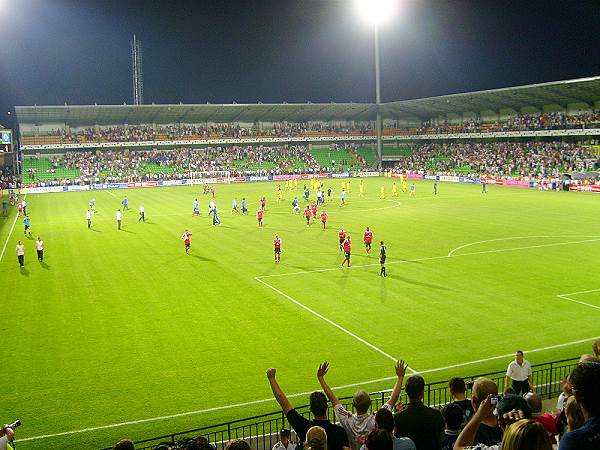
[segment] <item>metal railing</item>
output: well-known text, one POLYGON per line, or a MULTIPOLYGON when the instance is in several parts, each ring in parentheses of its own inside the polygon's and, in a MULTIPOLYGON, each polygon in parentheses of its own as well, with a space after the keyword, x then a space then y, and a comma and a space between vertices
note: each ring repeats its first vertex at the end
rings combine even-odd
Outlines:
MULTIPOLYGON (((179 440, 202 435, 219 450, 223 449, 229 440, 242 439, 247 441, 253 450, 270 450, 278 440, 278 432, 284 427, 290 427, 282 411, 276 411, 223 423, 211 425, 142 440, 135 442, 137 450, 152 449, 161 443, 173 445, 179 440)), ((578 362, 578 358, 572 358, 535 365, 532 376, 536 392, 544 398, 549 398, 559 394, 562 390, 561 380, 565 379, 578 362)), ((423 401, 426 405, 439 408, 452 401, 448 386, 447 381, 440 381, 426 384, 423 401)), ((480 374, 463 377, 467 384, 481 377, 487 377, 496 382, 500 393, 505 389, 505 370, 491 373, 480 374)), ((370 393, 372 404, 371 410, 376 412, 387 400, 390 390, 370 393)), ((310 417, 309 405, 294 407, 299 413, 308 418, 310 417)), ((352 410, 352 397, 344 397, 339 399, 346 409, 352 410)), ((335 423, 335 417, 332 408, 328 408, 328 418, 335 423)), ((406 395, 402 393, 400 399, 407 403, 406 395)), ((113 447, 107 447, 102 450, 109 450, 113 447)))

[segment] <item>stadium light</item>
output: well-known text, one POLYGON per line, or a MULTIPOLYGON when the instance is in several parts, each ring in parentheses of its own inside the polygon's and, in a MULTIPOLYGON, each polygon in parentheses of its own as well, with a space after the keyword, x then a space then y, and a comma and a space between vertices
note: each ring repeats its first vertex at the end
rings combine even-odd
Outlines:
POLYGON ((399 0, 355 0, 354 3, 358 14, 366 21, 372 25, 374 34, 375 71, 376 87, 376 126, 377 148, 378 165, 380 170, 382 167, 382 129, 380 83, 380 64, 379 41, 379 27, 392 19, 397 12, 399 5, 399 0))
POLYGON ((391 20, 397 12, 399 5, 397 0, 355 0, 355 7, 359 16, 369 23, 375 26, 379 26, 382 24, 391 20))

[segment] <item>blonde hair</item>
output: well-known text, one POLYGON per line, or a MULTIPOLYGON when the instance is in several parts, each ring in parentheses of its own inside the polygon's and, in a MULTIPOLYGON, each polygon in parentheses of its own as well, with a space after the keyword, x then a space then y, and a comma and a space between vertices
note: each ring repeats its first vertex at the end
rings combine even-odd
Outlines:
POLYGON ((552 450, 552 444, 547 431, 543 425, 531 419, 523 419, 512 424, 505 430, 501 446, 502 450, 552 450))
POLYGON ((353 406, 355 407, 358 414, 364 414, 368 411, 371 406, 372 402, 370 396, 366 391, 362 390, 357 390, 353 397, 353 406))
POLYGON ((327 450, 327 436, 325 431, 322 427, 318 426, 312 426, 307 432, 306 436, 305 449, 309 450, 327 450))

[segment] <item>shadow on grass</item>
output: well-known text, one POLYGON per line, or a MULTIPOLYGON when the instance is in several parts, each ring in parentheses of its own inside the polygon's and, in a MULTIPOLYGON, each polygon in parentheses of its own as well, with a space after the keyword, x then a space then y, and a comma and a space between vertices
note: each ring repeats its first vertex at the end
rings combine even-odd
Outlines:
POLYGON ((23 277, 24 276, 28 277, 30 273, 25 267, 21 267, 20 269, 20 273, 23 277))
POLYGON ((416 285, 428 288, 447 291, 453 291, 453 289, 447 288, 449 287, 433 284, 427 283, 409 279, 410 278, 406 278, 395 275, 391 275, 387 274, 387 278, 391 278, 392 279, 401 281, 409 284, 416 285))
POLYGON ((124 228, 121 228, 121 231, 128 232, 126 233, 136 234, 135 232, 128 230, 124 228))
POLYGON ((101 232, 103 231, 93 228, 89 228, 91 231, 96 232, 101 232))
POLYGON ((214 262, 214 260, 209 258, 204 257, 196 254, 191 254, 191 252, 189 256, 196 258, 202 261, 210 262, 214 262))
POLYGON ((40 264, 45 270, 49 270, 52 268, 49 265, 42 261, 41 260, 40 264))

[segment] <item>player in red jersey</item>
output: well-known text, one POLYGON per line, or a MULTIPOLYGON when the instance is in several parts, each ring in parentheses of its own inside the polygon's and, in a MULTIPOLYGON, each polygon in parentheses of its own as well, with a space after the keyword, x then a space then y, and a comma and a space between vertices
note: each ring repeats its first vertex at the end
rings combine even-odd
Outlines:
POLYGON ((339 239, 339 247, 340 251, 343 251, 343 246, 347 234, 343 228, 342 227, 338 233, 339 239))
POLYGON ((213 185, 211 188, 210 186, 210 191, 213 199, 214 198, 216 197, 216 189, 213 185))
POLYGON ((317 220, 317 215, 318 207, 316 203, 314 201, 311 206, 312 216, 313 214, 313 219, 317 220))
POLYGON ((257 212, 258 227, 263 227, 263 216, 264 212, 263 209, 259 209, 257 212))
POLYGON ((326 224, 328 215, 327 215, 326 211, 322 211, 321 216, 322 229, 326 229, 326 224))
POLYGON ((364 233, 363 238, 364 241, 367 254, 370 254, 373 235, 372 231, 370 231, 369 227, 367 227, 364 233))
POLYGON ((280 262, 281 248, 281 238, 277 235, 275 235, 275 238, 273 242, 274 246, 275 260, 276 264, 280 262))
POLYGON ((266 204, 267 202, 265 197, 264 196, 260 199, 261 209, 264 210, 266 209, 266 204))
POLYGON ((187 230, 186 229, 184 233, 182 236, 182 240, 184 240, 185 250, 186 254, 189 254, 191 243, 191 239, 192 233, 191 233, 187 230))
POLYGON ((341 264, 341 267, 343 267, 345 262, 347 262, 347 266, 350 267, 351 246, 350 237, 351 236, 347 235, 346 236, 345 240, 343 244, 344 255, 344 259, 341 264))
POLYGON ((311 216, 311 210, 309 206, 307 206, 304 211, 304 212, 306 219, 306 224, 307 228, 310 224, 311 216))

